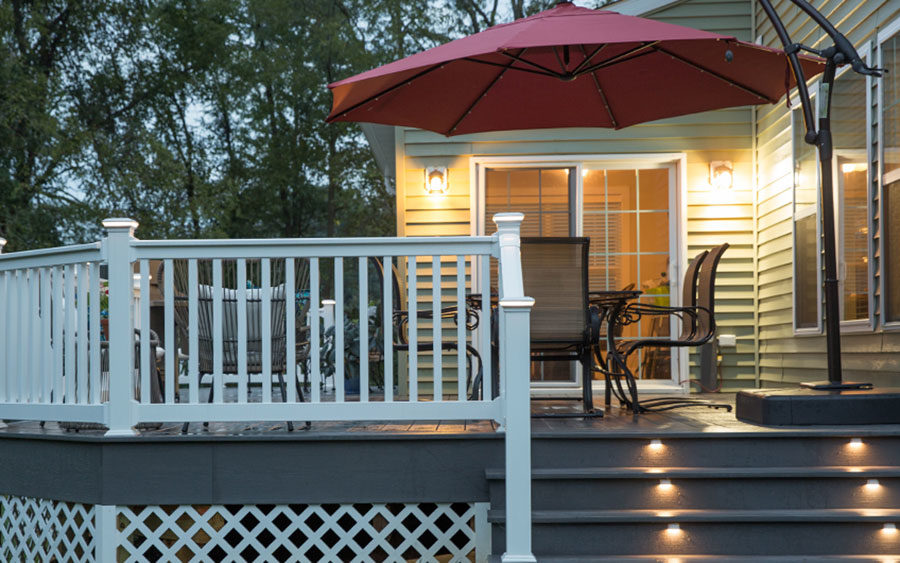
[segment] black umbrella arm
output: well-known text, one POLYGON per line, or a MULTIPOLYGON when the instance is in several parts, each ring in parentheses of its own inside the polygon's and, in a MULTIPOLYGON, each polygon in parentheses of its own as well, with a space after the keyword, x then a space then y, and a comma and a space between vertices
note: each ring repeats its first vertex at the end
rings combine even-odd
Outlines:
POLYGON ((824 279, 825 321, 828 381, 812 383, 806 386, 825 390, 871 388, 872 384, 843 382, 842 376, 839 308, 839 283, 837 275, 836 244, 833 197, 833 175, 832 168, 833 148, 830 119, 832 90, 837 66, 849 63, 856 73, 880 78, 883 70, 867 66, 849 40, 841 33, 819 12, 805 0, 789 0, 808 15, 833 40, 833 45, 823 50, 817 50, 792 42, 781 19, 768 0, 758 0, 774 27, 788 57, 796 82, 806 128, 805 142, 817 146, 820 164, 825 273, 824 279), (797 54, 802 50, 814 53, 827 60, 821 88, 823 106, 820 110, 818 128, 803 70, 797 54))

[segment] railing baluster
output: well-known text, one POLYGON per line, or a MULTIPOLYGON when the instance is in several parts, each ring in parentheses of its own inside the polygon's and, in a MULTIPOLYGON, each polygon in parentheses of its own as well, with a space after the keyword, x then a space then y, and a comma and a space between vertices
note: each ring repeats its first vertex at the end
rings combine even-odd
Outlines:
POLYGON ((87 264, 77 264, 77 298, 76 302, 77 310, 78 326, 76 335, 77 339, 77 347, 76 358, 77 362, 76 377, 76 403, 87 404, 89 387, 88 382, 88 353, 89 349, 88 318, 88 271, 87 264))
POLYGON ((146 404, 151 402, 151 378, 150 323, 150 301, 149 280, 150 276, 148 260, 140 260, 139 265, 140 269, 139 292, 140 340, 140 372, 140 402, 146 404))
POLYGON ((222 259, 213 259, 212 264, 213 286, 212 329, 213 351, 213 401, 218 404, 223 403, 224 388, 223 377, 223 304, 222 275, 222 259))
MULTIPOLYGON (((7 340, 14 331, 6 329, 12 323, 0 321, 0 403, 5 402, 9 402, 9 397, 7 391, 7 383, 10 372, 8 362, 11 352, 11 346, 7 340)), ((10 299, 9 271, 4 272, 0 272, 0 320, 5 319, 11 319, 8 304, 10 299)))
POLYGON ((174 404, 176 390, 179 384, 179 374, 178 351, 176 347, 174 304, 174 260, 166 259, 163 267, 164 279, 157 282, 163 284, 164 305, 165 371, 165 403, 174 404))
POLYGON ((198 329, 199 317, 198 305, 199 307, 198 267, 196 259, 189 259, 188 264, 188 305, 189 345, 188 371, 189 387, 189 403, 194 404, 199 403, 199 333, 198 329))
POLYGON ((321 402, 320 389, 321 374, 320 349, 321 344, 320 333, 321 320, 319 313, 320 308, 319 273, 319 259, 314 257, 310 259, 310 306, 309 310, 310 318, 310 368, 311 402, 316 403, 321 402))
POLYGON ((369 402, 369 369, 368 328, 368 286, 367 257, 359 257, 359 363, 360 385, 360 402, 369 402))
POLYGON ((467 401, 466 338, 466 311, 465 292, 466 288, 465 277, 465 269, 466 265, 465 256, 457 256, 457 273, 456 277, 457 293, 456 299, 457 315, 457 400, 462 401, 467 401))
POLYGON ((40 324, 39 307, 39 269, 31 269, 29 279, 29 323, 30 331, 27 336, 29 340, 30 370, 26 375, 30 380, 30 402, 39 402, 41 383, 41 368, 40 324))
MULTIPOLYGON (((98 405, 101 401, 101 357, 100 294, 99 263, 91 262, 89 271, 90 281, 89 295, 90 309, 90 328, 89 345, 90 349, 89 398, 90 403, 98 405)), ((49 312, 50 295, 48 286, 46 298, 47 308, 41 307, 49 312)), ((47 350, 48 358, 50 353, 49 341, 49 334, 50 327, 48 323, 47 350)))
POLYGON ((496 376, 493 372, 492 367, 491 332, 492 326, 491 312, 490 255, 484 255, 480 257, 481 266, 480 279, 482 302, 481 321, 479 325, 479 329, 481 340, 481 348, 480 352, 483 364, 483 376, 482 400, 492 400, 493 387, 492 378, 496 376))
POLYGON ((432 340, 433 362, 433 401, 441 401, 443 397, 442 374, 443 376, 442 355, 442 323, 441 312, 442 308, 441 289, 441 257, 435 254, 432 258, 432 340))
POLYGON ((335 389, 335 398, 336 402, 343 402, 345 399, 344 386, 345 371, 344 358, 344 319, 343 258, 339 257, 334 257, 334 264, 335 286, 334 292, 335 300, 335 311, 334 324, 335 344, 334 348, 335 362, 335 377, 334 381, 335 389))
POLYGON ((384 400, 387 402, 393 402, 393 305, 392 301, 393 297, 393 258, 386 255, 383 259, 383 327, 384 373, 384 400))
POLYGON ((237 259, 237 359, 238 381, 238 395, 237 402, 246 403, 248 399, 247 335, 248 331, 247 322, 247 270, 246 259, 237 259))
POLYGON ((293 258, 285 258, 285 269, 285 328, 286 332, 285 345, 285 371, 287 402, 293 403, 297 401, 296 390, 296 318, 297 313, 296 304, 296 297, 295 266, 293 258))
POLYGON ((26 377, 28 358, 27 352, 28 338, 28 333, 27 328, 29 319, 29 315, 27 299, 27 269, 22 269, 17 271, 17 289, 18 315, 17 329, 18 337, 18 344, 16 350, 17 361, 16 378, 16 392, 17 402, 27 402, 27 386, 26 377))
POLYGON ((75 265, 70 265, 65 267, 65 332, 64 336, 65 344, 64 353, 66 389, 64 403, 76 403, 76 380, 75 365, 76 357, 75 347, 76 325, 75 302, 75 265))
POLYGON ((62 403, 64 399, 64 306, 63 298, 64 269, 56 266, 52 270, 52 310, 51 314, 53 335, 52 339, 53 347, 53 370, 54 376, 52 394, 52 403, 62 403))
POLYGON ((408 341, 409 345, 408 360, 408 372, 409 402, 418 402, 418 351, 417 314, 418 310, 417 301, 417 257, 413 255, 408 257, 408 294, 407 298, 408 320, 408 341))
POLYGON ((263 403, 272 403, 272 369, 271 324, 271 260, 266 258, 261 260, 261 329, 262 351, 263 403))

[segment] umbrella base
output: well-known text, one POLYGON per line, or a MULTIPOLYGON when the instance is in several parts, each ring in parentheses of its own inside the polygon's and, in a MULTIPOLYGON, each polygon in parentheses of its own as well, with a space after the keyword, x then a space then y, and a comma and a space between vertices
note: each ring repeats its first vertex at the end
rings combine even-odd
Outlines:
POLYGON ((736 417, 741 421, 773 426, 848 425, 879 424, 900 424, 900 389, 858 389, 822 390, 810 388, 768 389, 739 392, 736 398, 736 417))

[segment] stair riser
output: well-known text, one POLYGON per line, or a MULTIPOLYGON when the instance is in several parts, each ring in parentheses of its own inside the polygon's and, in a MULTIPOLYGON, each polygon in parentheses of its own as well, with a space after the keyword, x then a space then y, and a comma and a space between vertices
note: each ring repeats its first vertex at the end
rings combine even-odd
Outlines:
MULTIPOLYGON (((542 555, 644 555, 669 554, 766 555, 771 556, 796 554, 813 555, 845 555, 859 554, 884 555, 900 552, 900 533, 885 537, 878 523, 774 523, 684 523, 680 534, 670 535, 665 524, 535 524, 533 530, 533 551, 540 561, 542 555)), ((493 529, 493 553, 502 554, 505 548, 504 527, 494 524, 493 529)))
POLYGON ((850 438, 817 437, 813 438, 761 438, 757 436, 751 439, 737 438, 722 438, 686 439, 664 438, 662 447, 657 450, 650 448, 650 439, 534 439, 532 445, 534 467, 551 468, 612 467, 711 467, 830 466, 837 465, 860 466, 867 465, 900 466, 900 438, 892 437, 863 438, 864 444, 858 448, 849 446, 850 438))
MULTIPOLYGON (((900 479, 879 479, 880 488, 865 487, 866 479, 840 478, 811 478, 804 479, 673 479, 671 488, 660 487, 657 480, 637 479, 594 479, 534 480, 532 488, 532 502, 534 510, 618 510, 641 509, 804 509, 827 508, 894 508, 900 505, 900 479)), ((502 508, 505 504, 504 481, 492 481, 490 491, 493 508, 502 508)))

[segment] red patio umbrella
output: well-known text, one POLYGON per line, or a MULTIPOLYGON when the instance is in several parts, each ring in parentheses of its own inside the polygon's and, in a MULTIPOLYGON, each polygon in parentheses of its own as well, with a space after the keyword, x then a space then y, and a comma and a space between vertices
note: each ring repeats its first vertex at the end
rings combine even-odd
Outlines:
MULTIPOLYGON (((609 11, 595 11, 562 1, 557 6, 530 17, 494 27, 329 85, 333 94, 333 106, 327 121, 355 121, 411 126, 449 135, 504 130, 561 127, 592 127, 619 128, 663 118, 728 107, 775 102, 794 84, 787 59, 782 51, 743 42, 731 37, 609 11)), ((825 67, 820 59, 801 57, 807 78, 818 74, 825 67)))

